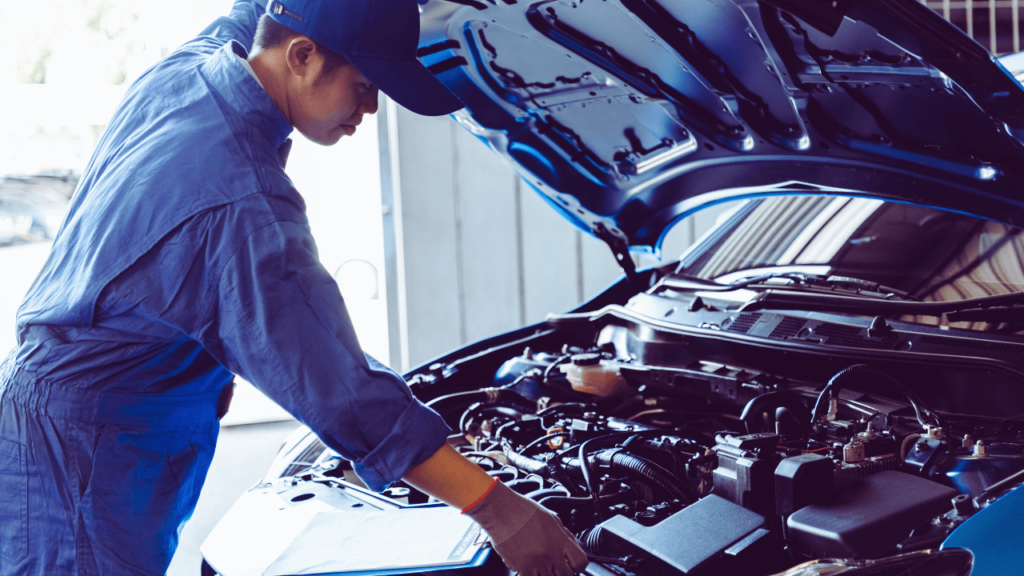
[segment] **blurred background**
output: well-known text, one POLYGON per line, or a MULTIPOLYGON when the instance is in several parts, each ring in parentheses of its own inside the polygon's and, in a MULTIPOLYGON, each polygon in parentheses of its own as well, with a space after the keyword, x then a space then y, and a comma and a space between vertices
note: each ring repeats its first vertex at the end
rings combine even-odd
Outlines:
MULTIPOLYGON (((14 320, 16 309, 43 262, 77 183, 106 124, 133 79, 230 9, 231 0, 183 0, 171 3, 148 0, 45 0, 21 2, 0 2, 0 47, 10 56, 0 61, 0 90, 7 114, 0 126, 0 288, 0 349, 9 350, 15 343, 14 320)), ((361 344, 373 356, 388 359, 386 309, 378 276, 383 260, 378 141, 375 122, 366 122, 355 135, 332 148, 317 147, 296 133, 287 171, 307 201, 310 222, 324 266, 340 280, 361 344)), ((241 382, 226 425, 287 419, 291 417, 245 383, 241 382)))

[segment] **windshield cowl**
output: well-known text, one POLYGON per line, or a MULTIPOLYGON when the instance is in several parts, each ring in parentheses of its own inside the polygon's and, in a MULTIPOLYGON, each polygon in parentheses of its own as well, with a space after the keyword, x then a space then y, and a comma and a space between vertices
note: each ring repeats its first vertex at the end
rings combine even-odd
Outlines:
POLYGON ((760 293, 739 309, 745 312, 760 310, 794 310, 857 313, 867 315, 913 315, 948 316, 953 321, 963 320, 963 315, 985 322, 997 318, 1002 319, 1006 314, 1024 315, 1024 292, 950 302, 921 302, 882 300, 842 295, 777 290, 771 289, 760 293))
POLYGON ((1024 329, 1024 321, 1015 310, 1017 295, 994 303, 984 299, 1024 293, 1024 238, 1021 228, 937 209, 868 199, 837 196, 796 195, 743 201, 721 217, 716 227, 684 255, 673 274, 663 282, 674 290, 697 289, 713 292, 741 289, 752 291, 741 304, 746 309, 776 307, 789 310, 813 310, 883 315, 900 321, 981 331, 1017 332, 1024 329), (767 290, 774 292, 769 296, 755 296, 767 290), (918 303, 929 306, 899 306, 918 303))

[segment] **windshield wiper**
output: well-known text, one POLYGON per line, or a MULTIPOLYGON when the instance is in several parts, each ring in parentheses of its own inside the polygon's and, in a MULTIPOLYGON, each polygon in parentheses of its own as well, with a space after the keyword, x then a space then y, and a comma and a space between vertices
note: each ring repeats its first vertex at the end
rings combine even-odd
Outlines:
MULTIPOLYGON (((726 292, 763 284, 772 279, 788 279, 799 285, 833 289, 838 288, 851 288, 859 292, 864 291, 877 293, 883 298, 898 298, 902 300, 916 300, 907 292, 869 281, 850 277, 830 276, 800 272, 781 272, 756 276, 728 284, 722 284, 709 280, 691 276, 675 275, 668 276, 662 281, 662 285, 671 288, 687 290, 695 290, 717 292, 726 292)), ((794 285, 786 285, 787 289, 794 285)))
POLYGON ((771 309, 834 312, 846 312, 859 314, 884 316, 899 315, 946 316, 950 322, 967 321, 988 321, 997 320, 1001 322, 1012 320, 1024 314, 1024 292, 1020 292, 949 302, 928 302, 884 300, 854 296, 805 292, 765 290, 740 307, 740 311, 750 311, 771 309))
POLYGON ((960 309, 954 312, 945 314, 950 322, 996 322, 1000 323, 1018 321, 1024 318, 1024 303, 998 306, 980 307, 960 309))

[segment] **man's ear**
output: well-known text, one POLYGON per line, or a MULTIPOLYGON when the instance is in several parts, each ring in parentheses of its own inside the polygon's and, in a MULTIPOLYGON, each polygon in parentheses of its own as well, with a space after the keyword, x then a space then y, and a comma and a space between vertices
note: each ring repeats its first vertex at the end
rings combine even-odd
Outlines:
POLYGON ((286 46, 285 56, 285 60, 291 74, 305 80, 315 80, 316 76, 319 72, 319 67, 316 62, 319 55, 313 56, 316 52, 316 47, 312 40, 304 36, 298 36, 291 39, 286 46))

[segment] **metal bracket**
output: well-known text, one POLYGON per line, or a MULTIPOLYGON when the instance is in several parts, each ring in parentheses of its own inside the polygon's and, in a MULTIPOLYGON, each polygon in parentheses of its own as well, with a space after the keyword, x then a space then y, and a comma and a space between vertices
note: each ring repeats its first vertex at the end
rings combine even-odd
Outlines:
POLYGON ((646 290, 650 286, 646 286, 642 277, 637 271, 635 265, 629 252, 629 247, 625 240, 614 235, 601 223, 597 223, 592 229, 595 236, 602 240, 608 245, 616 259, 617 262, 624 271, 627 278, 635 287, 642 290, 646 290))

